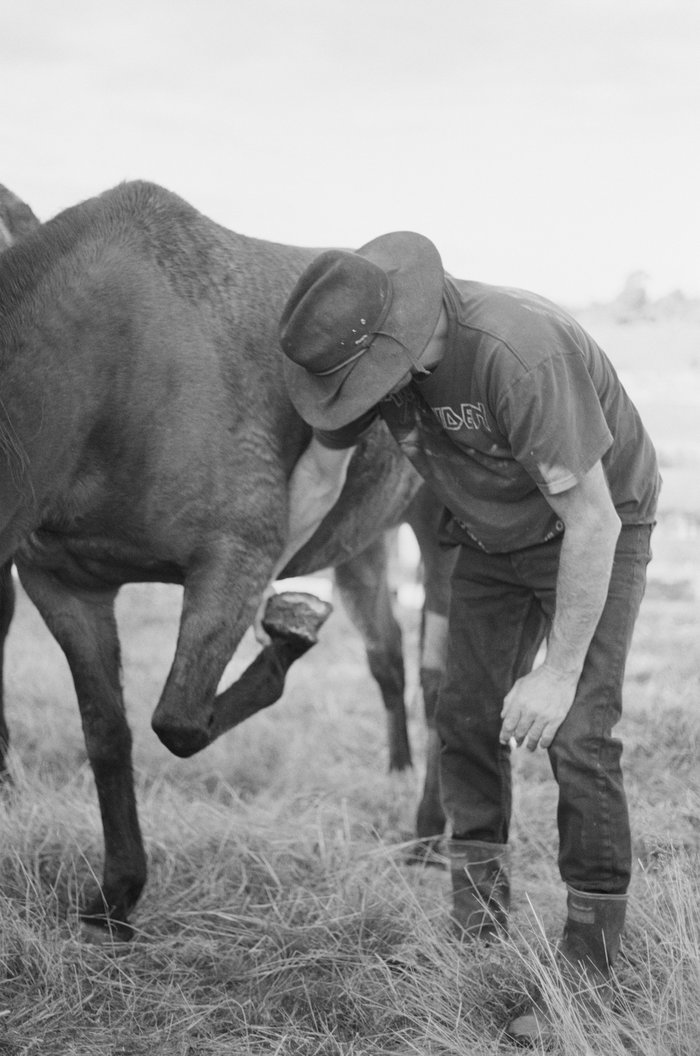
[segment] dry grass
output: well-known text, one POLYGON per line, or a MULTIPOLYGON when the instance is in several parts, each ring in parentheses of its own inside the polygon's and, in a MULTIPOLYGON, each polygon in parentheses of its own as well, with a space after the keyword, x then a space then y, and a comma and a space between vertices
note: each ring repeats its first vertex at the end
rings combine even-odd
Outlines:
MULTIPOLYGON (((80 940, 75 909, 101 869, 101 828, 67 667, 32 608, 22 597, 8 650, 8 716, 13 736, 13 787, 0 798, 0 1056, 156 1056, 454 1054, 477 1056, 514 1051, 502 1034, 509 1017, 537 983, 557 1002, 558 986, 550 955, 563 919, 564 893, 556 871, 555 791, 545 757, 517 753, 514 834, 515 925, 511 940, 487 951, 460 950, 449 934, 447 874, 404 866, 401 844, 410 834, 420 775, 388 777, 379 696, 367 673, 362 648, 341 611, 334 614, 320 643, 292 672, 284 700, 188 762, 171 758, 150 732, 149 720, 174 649, 179 591, 138 586, 124 592, 119 609, 124 638, 125 688, 134 735, 139 804, 150 864, 149 884, 135 916, 138 935, 129 948, 90 946, 80 940)), ((638 860, 613 1014, 594 1025, 561 1000, 558 1051, 566 1055, 696 1056, 700 1034, 700 780, 699 645, 697 485, 674 490, 656 536, 656 554, 626 682, 625 761, 638 860)), ((403 609, 412 693, 415 689, 416 612, 403 609)), ((690 480, 700 464, 676 457, 657 435, 663 456, 690 480)), ((410 723, 417 756, 422 742, 420 708, 415 700, 410 723)), ((247 641, 228 678, 246 662, 255 647, 247 641)))

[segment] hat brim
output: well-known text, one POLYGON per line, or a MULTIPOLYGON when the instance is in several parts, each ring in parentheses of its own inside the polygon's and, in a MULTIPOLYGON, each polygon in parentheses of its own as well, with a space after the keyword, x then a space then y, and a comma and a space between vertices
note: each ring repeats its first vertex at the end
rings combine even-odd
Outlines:
POLYGON ((430 240, 413 232, 397 232, 381 236, 360 248, 357 253, 383 268, 390 278, 393 289, 392 301, 380 333, 375 336, 365 353, 341 371, 325 376, 314 374, 283 355, 285 379, 290 396, 298 411, 309 424, 320 429, 338 429, 357 419, 386 396, 409 372, 427 346, 438 322, 442 305, 444 272, 439 252, 430 240))

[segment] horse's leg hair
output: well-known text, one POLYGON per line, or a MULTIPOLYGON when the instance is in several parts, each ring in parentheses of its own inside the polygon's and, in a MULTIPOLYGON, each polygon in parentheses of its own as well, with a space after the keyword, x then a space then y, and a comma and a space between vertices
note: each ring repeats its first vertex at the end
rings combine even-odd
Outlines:
POLYGON ((101 890, 81 912, 82 922, 104 929, 120 938, 129 938, 132 932, 127 917, 140 895, 146 880, 146 858, 137 815, 131 758, 131 733, 127 723, 120 679, 120 648, 114 610, 116 590, 92 591, 71 591, 49 572, 30 566, 18 564, 21 582, 65 654, 71 670, 77 695, 88 756, 94 775, 104 832, 104 863, 101 890))
POLYGON ((364 640, 370 671, 379 685, 386 711, 388 731, 389 770, 401 770, 411 766, 411 755, 407 727, 405 700, 405 682, 401 630, 394 614, 387 575, 388 556, 386 539, 382 535, 360 554, 335 567, 336 584, 346 611, 364 640))

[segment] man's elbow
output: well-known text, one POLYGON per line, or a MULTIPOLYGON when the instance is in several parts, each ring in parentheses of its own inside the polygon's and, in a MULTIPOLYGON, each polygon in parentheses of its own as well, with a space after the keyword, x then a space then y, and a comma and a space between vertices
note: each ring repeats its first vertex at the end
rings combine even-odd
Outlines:
POLYGON ((615 546, 621 531, 622 523, 619 515, 612 502, 601 510, 597 510, 591 518, 591 522, 588 530, 601 541, 605 541, 612 550, 615 546))
POLYGON ((621 530, 622 523, 618 513, 611 501, 601 503, 587 504, 576 511, 567 511, 568 515, 564 520, 567 535, 577 538, 583 546, 605 547, 614 549, 621 530))

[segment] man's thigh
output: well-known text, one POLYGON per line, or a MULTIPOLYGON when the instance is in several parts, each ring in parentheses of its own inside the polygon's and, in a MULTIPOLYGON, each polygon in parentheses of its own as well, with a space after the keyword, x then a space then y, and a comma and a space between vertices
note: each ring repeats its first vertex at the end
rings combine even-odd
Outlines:
POLYGON ((472 714, 485 710, 500 715, 503 699, 516 679, 530 668, 547 628, 547 618, 535 593, 514 571, 510 555, 489 555, 462 546, 452 578, 449 624, 447 668, 441 696, 454 697, 466 704, 472 714))

